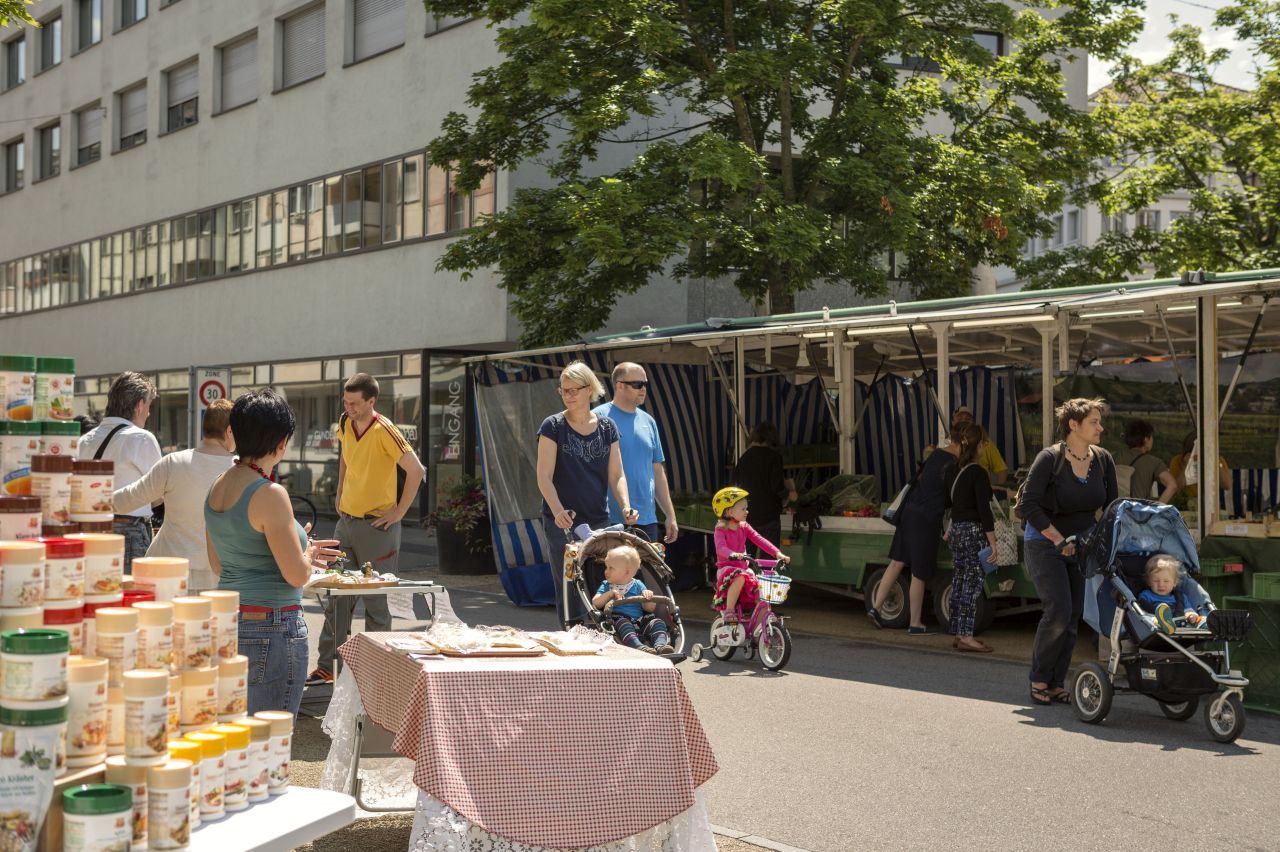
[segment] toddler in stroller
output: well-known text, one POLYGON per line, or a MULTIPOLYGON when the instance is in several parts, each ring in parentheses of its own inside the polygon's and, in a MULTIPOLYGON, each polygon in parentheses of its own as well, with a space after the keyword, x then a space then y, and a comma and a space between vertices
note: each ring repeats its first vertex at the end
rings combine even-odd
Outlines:
POLYGON ((603 611, 612 621, 618 641, 631 648, 665 655, 674 653, 674 648, 670 643, 666 624, 654 614, 658 603, 653 601, 654 595, 636 576, 641 564, 639 552, 632 545, 619 545, 608 551, 604 558, 604 578, 591 602, 593 607, 603 611), (644 603, 626 603, 622 601, 634 598, 644 598, 644 603))
POLYGON ((1154 699, 1166 717, 1180 721, 1194 716, 1202 696, 1207 697, 1203 718, 1212 738, 1220 742, 1233 742, 1244 730, 1243 691, 1250 681, 1231 666, 1229 642, 1242 641, 1252 624, 1248 611, 1217 610, 1194 577, 1200 570, 1195 546, 1177 508, 1148 501, 1123 498, 1112 502, 1080 550, 1085 579, 1084 620, 1101 635, 1110 637, 1111 652, 1105 664, 1090 661, 1078 667, 1072 682, 1072 701, 1080 720, 1097 725, 1108 716, 1115 694, 1137 693, 1154 699), (1166 615, 1167 628, 1141 604, 1143 596, 1166 615), (1183 612, 1181 618, 1172 617, 1168 601, 1183 612), (1184 566, 1187 573, 1171 573, 1184 566))

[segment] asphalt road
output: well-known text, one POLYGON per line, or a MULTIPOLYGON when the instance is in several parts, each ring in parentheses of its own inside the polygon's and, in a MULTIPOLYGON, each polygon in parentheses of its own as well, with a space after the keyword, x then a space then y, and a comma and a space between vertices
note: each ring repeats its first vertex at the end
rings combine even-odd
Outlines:
MULTIPOLYGON (((1087 849, 1166 850, 1171 843, 1221 849, 1273 850, 1280 847, 1280 818, 1274 802, 1280 771, 1280 719, 1252 713, 1244 737, 1234 745, 1217 745, 1209 737, 1199 713, 1188 722, 1166 721, 1153 701, 1136 696, 1118 697, 1111 715, 1102 726, 1084 725, 1069 706, 1031 707, 1026 698, 1025 665, 926 648, 908 649, 798 634, 788 671, 766 674, 755 661, 681 663, 685 683, 717 755, 722 770, 703 787, 713 824, 813 852, 845 850, 983 848, 1017 850, 1069 845, 1087 849)), ((500 595, 453 587, 453 609, 465 622, 547 629, 554 618, 550 610, 516 608, 500 595)), ((691 637, 701 638, 704 628, 692 626, 691 637)))

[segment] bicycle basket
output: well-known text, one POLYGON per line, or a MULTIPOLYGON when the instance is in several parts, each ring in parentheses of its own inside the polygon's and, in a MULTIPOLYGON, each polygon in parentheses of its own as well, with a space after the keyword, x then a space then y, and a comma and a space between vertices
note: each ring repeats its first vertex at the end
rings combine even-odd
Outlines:
POLYGON ((1211 611, 1208 616, 1208 627, 1212 632, 1215 639, 1222 641, 1242 641, 1253 627, 1253 621, 1252 614, 1247 610, 1224 609, 1211 611))
POLYGON ((771 604, 780 604, 786 601, 792 579, 775 573, 763 573, 758 576, 759 592, 761 598, 771 604))

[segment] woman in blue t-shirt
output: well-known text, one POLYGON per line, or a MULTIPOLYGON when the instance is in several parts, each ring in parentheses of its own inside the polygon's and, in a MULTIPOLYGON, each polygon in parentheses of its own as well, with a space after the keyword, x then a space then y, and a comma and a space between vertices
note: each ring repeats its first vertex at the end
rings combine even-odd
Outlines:
MULTIPOLYGON (((615 425, 609 418, 592 413, 592 403, 605 395, 602 384, 591 368, 581 361, 576 361, 563 368, 558 390, 566 409, 546 418, 538 429, 537 482, 543 498, 542 512, 553 578, 557 578, 563 565, 566 531, 584 523, 593 529, 607 526, 609 521, 607 494, 611 488, 626 523, 634 525, 639 515, 631 506, 618 443, 619 435, 615 425)), ((566 620, 562 595, 556 594, 562 622, 566 620)), ((573 600, 569 617, 579 617, 580 605, 573 600)))

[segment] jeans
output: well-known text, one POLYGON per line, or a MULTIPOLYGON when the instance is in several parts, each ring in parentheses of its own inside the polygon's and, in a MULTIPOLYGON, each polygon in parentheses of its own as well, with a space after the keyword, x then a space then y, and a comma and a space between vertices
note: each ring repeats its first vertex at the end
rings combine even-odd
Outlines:
POLYGON ((241 614, 238 632, 239 652, 248 658, 248 711, 250 715, 262 710, 284 710, 297 714, 302 698, 308 663, 308 630, 301 610, 265 612, 266 618, 250 620, 241 614))
MULTIPOLYGON (((337 647, 348 638, 357 601, 363 600, 365 605, 365 632, 386 632, 391 630, 391 619, 385 594, 361 596, 322 596, 321 601, 326 613, 318 645, 318 667, 333 673, 337 647)), ((356 570, 369 561, 378 573, 397 572, 402 528, 399 522, 385 529, 372 527, 372 519, 364 519, 341 515, 337 523, 334 537, 341 542, 341 548, 356 570)))
POLYGON ((118 519, 113 521, 113 531, 124 537, 124 561, 123 572, 131 575, 131 565, 134 558, 144 557, 152 539, 152 533, 149 519, 143 518, 131 521, 122 521, 118 519))
POLYGON ((1062 556, 1049 541, 1027 540, 1024 545, 1024 560, 1027 571, 1035 585, 1043 606, 1042 616, 1034 638, 1029 679, 1033 682, 1044 682, 1051 689, 1064 687, 1076 641, 1079 621, 1083 612, 1084 589, 1083 575, 1075 559, 1062 556))

